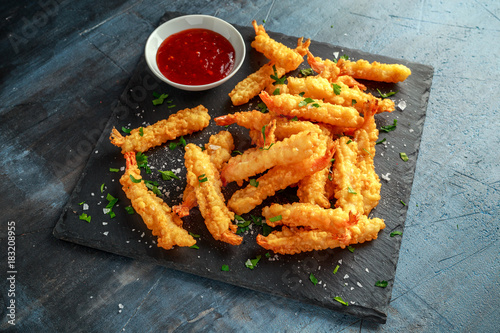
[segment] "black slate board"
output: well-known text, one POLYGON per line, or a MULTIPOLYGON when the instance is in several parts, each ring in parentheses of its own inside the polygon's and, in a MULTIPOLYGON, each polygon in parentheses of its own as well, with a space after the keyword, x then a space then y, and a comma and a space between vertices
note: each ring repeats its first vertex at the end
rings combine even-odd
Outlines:
MULTIPOLYGON (((402 202, 409 202, 414 173, 433 73, 433 67, 312 41, 310 49, 315 56, 332 59, 335 52, 348 55, 352 59, 404 64, 412 70, 412 74, 404 83, 394 84, 364 82, 372 93, 378 87, 382 92, 399 91, 393 97, 397 106, 400 101, 406 102, 406 108, 375 116, 378 126, 392 125, 394 119, 398 119, 397 130, 380 134, 380 139, 387 138, 386 143, 378 145, 375 160, 376 171, 389 177, 390 181, 382 180, 381 201, 370 215, 385 219, 386 226, 377 240, 356 245, 353 254, 347 250, 335 249, 305 253, 292 256, 271 254, 271 258, 266 258, 266 251, 256 244, 255 237, 262 230, 257 226, 245 233, 243 244, 237 247, 214 241, 206 229, 198 209, 193 209, 189 217, 184 218, 184 228, 201 236, 197 243, 200 249, 178 248, 167 251, 156 246, 155 239, 138 214, 128 215, 124 208, 130 205, 118 181, 122 174, 109 171, 110 168, 121 168, 125 164, 119 148, 109 143, 109 134, 114 125, 118 130, 123 126, 134 128, 154 123, 181 109, 202 104, 208 108, 212 118, 229 113, 254 109, 260 101, 257 97, 241 107, 233 107, 227 95, 238 82, 268 61, 249 46, 255 34, 252 28, 237 26, 247 44, 247 55, 244 65, 232 79, 215 89, 203 92, 184 92, 171 87, 155 78, 143 59, 139 62, 128 85, 115 108, 53 233, 57 238, 117 254, 155 263, 186 272, 263 292, 299 300, 385 324, 398 259, 401 236, 390 237, 391 232, 397 230, 403 231, 407 208, 402 202), (169 94, 176 107, 168 109, 167 104, 152 106, 153 91, 169 94), (112 219, 103 212, 108 192, 120 200, 113 210, 117 216, 112 219), (263 256, 255 270, 247 269, 244 262, 259 255, 263 256), (92 217, 91 224, 78 218, 83 211, 92 217), (374 287, 377 280, 389 281, 387 288, 374 287), (334 300, 334 296, 340 296, 350 304, 346 307, 334 300), (398 155, 404 151, 409 157, 409 162, 403 162, 398 155), (308 279, 312 272, 319 282, 316 286, 308 279), (221 265, 229 265, 230 272, 221 271, 221 265), (83 210, 83 200, 89 209, 83 210), (332 272, 338 264, 338 274, 332 272)), ((186 183, 182 148, 171 150, 166 145, 147 152, 153 172, 150 176, 142 172, 144 178, 158 181, 164 194, 164 199, 170 206, 178 204, 186 183), (156 170, 174 170, 181 180, 163 181, 156 170)), ((187 142, 202 145, 208 141, 209 136, 225 129, 215 125, 213 119, 207 129, 184 138, 187 142)), ((251 145, 246 131, 232 124, 228 129, 234 136, 237 150, 243 150, 251 145)), ((271 37, 292 48, 296 45, 297 38, 269 32, 271 37)), ((292 188, 273 200, 294 195, 292 188)), ((166 13, 161 22, 179 15, 179 13, 166 13)), ((236 189, 229 185, 224 194, 228 196, 236 189)), ((309 67, 305 61, 298 69, 309 67)), ((255 209, 252 214, 259 215, 260 209, 255 209)))

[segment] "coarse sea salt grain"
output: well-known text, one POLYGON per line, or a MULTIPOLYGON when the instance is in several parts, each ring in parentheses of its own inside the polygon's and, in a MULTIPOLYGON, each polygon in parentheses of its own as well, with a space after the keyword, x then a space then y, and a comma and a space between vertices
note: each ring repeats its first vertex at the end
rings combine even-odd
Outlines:
POLYGON ((381 178, 387 181, 390 181, 390 177, 389 177, 391 173, 386 173, 388 174, 381 174, 381 178))
POLYGON ((110 231, 107 231, 103 232, 103 235, 108 236, 109 232, 110 231))
POLYGON ((334 59, 335 57, 337 59, 339 55, 339 52, 333 52, 334 59))
POLYGON ((89 209, 89 205, 85 203, 84 203, 82 207, 83 210, 88 210, 89 209))
POLYGON ((345 274, 344 279, 350 278, 349 277, 349 275, 347 274, 345 274))
POLYGON ((359 282, 357 282, 357 284, 361 289, 363 287, 361 283, 359 282))
POLYGON ((399 105, 397 105, 400 110, 404 110, 407 106, 407 105, 406 101, 402 100, 397 104, 399 105))

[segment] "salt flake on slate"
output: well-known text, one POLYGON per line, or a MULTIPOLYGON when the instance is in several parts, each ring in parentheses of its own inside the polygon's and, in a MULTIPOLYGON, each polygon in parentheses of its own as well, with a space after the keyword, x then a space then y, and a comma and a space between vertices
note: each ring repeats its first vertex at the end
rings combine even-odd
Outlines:
POLYGON ((361 289, 363 287, 361 283, 359 282, 357 282, 357 284, 361 289))
POLYGON ((406 101, 402 100, 397 104, 399 105, 397 105, 400 110, 404 110, 407 106, 407 105, 406 101))
POLYGON ((89 205, 85 203, 84 203, 82 207, 83 210, 88 210, 89 209, 89 205))
POLYGON ((365 270, 368 274, 369 273, 369 269, 367 268, 365 268, 365 270))
POLYGON ((390 177, 389 177, 391 173, 386 173, 388 174, 383 175, 385 174, 381 174, 381 178, 387 181, 390 181, 390 177))
POLYGON ((344 279, 348 279, 349 277, 349 275, 347 274, 345 274, 344 279))
POLYGON ((103 235, 108 236, 109 232, 110 231, 107 231, 103 232, 103 235))

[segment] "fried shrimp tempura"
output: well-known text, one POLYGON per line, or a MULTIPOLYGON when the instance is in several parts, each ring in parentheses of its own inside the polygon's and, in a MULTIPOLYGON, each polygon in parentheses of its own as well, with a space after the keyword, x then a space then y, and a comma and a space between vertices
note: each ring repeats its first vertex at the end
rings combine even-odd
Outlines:
POLYGON ((233 156, 223 168, 221 172, 221 177, 224 185, 233 181, 241 183, 250 177, 261 173, 274 166, 299 162, 311 156, 322 144, 325 140, 318 133, 306 132, 302 132, 280 141, 265 149, 255 148, 250 148, 241 155, 233 156))
MULTIPOLYGON (((274 74, 273 63, 269 63, 264 65, 258 70, 250 75, 246 78, 239 82, 229 94, 230 99, 235 106, 241 105, 247 103, 251 99, 259 94, 266 87, 272 84, 275 80, 270 76, 274 74)), ((276 70, 276 75, 281 78, 286 72, 284 68, 275 66, 276 70)))
POLYGON ((171 249, 174 245, 181 246, 191 246, 196 243, 195 239, 182 227, 182 220, 176 215, 172 213, 170 207, 152 192, 148 190, 141 178, 140 171, 137 165, 134 152, 125 152, 126 164, 126 170, 124 174, 120 179, 120 182, 126 195, 131 201, 133 208, 141 217, 154 236, 158 236, 157 242, 159 247, 166 249, 171 249), (132 178, 139 180, 139 182, 135 182, 132 178))
POLYGON ((309 50, 307 53, 307 62, 315 72, 319 73, 319 76, 327 79, 330 81, 336 80, 340 73, 340 69, 338 68, 336 63, 328 59, 323 60, 319 57, 314 57, 312 53, 309 50))
POLYGON ((247 213, 260 204, 268 197, 272 196, 278 191, 298 182, 303 178, 325 168, 330 162, 336 148, 336 144, 328 138, 324 137, 323 144, 321 148, 312 156, 300 162, 286 165, 275 166, 262 176, 257 179, 258 186, 256 187, 249 184, 244 188, 239 190, 234 193, 228 202, 228 207, 239 215, 247 213))
POLYGON ((350 60, 339 59, 337 66, 340 70, 341 75, 348 75, 354 78, 383 82, 395 83, 403 81, 411 74, 411 70, 406 66, 399 64, 385 64, 377 62, 370 63, 367 61, 362 59, 355 62, 349 61, 350 60))
MULTIPOLYGON (((234 149, 234 141, 230 132, 226 131, 220 131, 220 132, 210 137, 208 142, 205 146, 205 151, 210 157, 210 161, 213 163, 217 170, 221 169, 223 164, 231 157, 231 153, 234 149)), ((180 217, 188 216, 190 209, 196 207, 197 205, 195 190, 191 185, 187 184, 183 194, 183 201, 180 205, 172 206, 173 211, 180 217)))
POLYGON ((283 115, 288 117, 308 120, 316 122, 320 122, 332 125, 344 127, 360 127, 363 123, 363 119, 355 108, 351 107, 347 107, 326 103, 320 100, 316 100, 303 106, 301 103, 305 103, 303 97, 287 94, 283 94, 271 96, 265 90, 259 95, 270 111, 276 114, 283 115))
POLYGON ((307 76, 309 77, 301 78, 289 77, 288 79, 287 90, 289 94, 297 94, 304 92, 303 96, 315 99, 321 99, 325 102, 344 106, 348 107, 352 106, 361 113, 364 109, 366 104, 369 103, 378 102, 379 107, 377 112, 390 112, 394 111, 395 107, 394 101, 390 99, 381 99, 376 97, 369 93, 365 93, 357 87, 351 88, 343 82, 337 81, 335 83, 339 88, 337 92, 336 91, 328 80, 319 76, 307 76))
POLYGON ((169 116, 167 120, 161 120, 154 124, 146 127, 142 127, 132 130, 129 136, 122 136, 119 131, 113 128, 110 138, 111 142, 115 145, 122 148, 122 153, 133 151, 138 152, 144 152, 153 147, 158 146, 170 140, 172 140, 183 135, 187 135, 203 129, 208 126, 210 117, 206 108, 201 105, 194 108, 181 110, 176 113, 169 116))
POLYGON ((330 232, 317 229, 290 227, 283 226, 281 231, 274 231, 266 237, 260 234, 256 238, 257 243, 264 248, 282 254, 296 254, 302 252, 317 250, 322 250, 339 247, 344 248, 350 244, 362 243, 376 239, 380 230, 385 228, 385 224, 383 220, 378 218, 368 219, 365 215, 349 213, 349 217, 351 226, 348 227, 346 233, 350 239, 349 244, 346 244, 339 235, 330 232))
POLYGON ((330 162, 326 167, 319 171, 311 175, 304 177, 298 184, 297 195, 301 203, 309 203, 318 205, 320 207, 326 208, 330 208, 330 203, 328 195, 326 191, 326 186, 330 172, 330 162))
POLYGON ((257 110, 248 111, 238 112, 231 114, 220 116, 214 119, 215 123, 220 126, 225 126, 230 125, 235 123, 240 126, 253 130, 261 131, 262 127, 270 122, 272 118, 272 115, 268 113, 263 113, 257 110))
POLYGON ((269 36, 262 25, 258 25, 255 19, 252 23, 256 34, 255 40, 251 44, 251 46, 261 53, 279 67, 284 69, 287 72, 294 70, 303 62, 303 57, 307 51, 310 41, 308 40, 303 45, 301 40, 299 40, 298 50, 291 49, 281 43, 277 42, 269 36))
POLYGON ((242 238, 236 235, 237 226, 233 224, 234 214, 227 208, 221 189, 221 183, 218 172, 207 154, 202 151, 201 148, 193 144, 188 144, 185 148, 185 163, 187 171, 187 180, 190 186, 194 187, 201 214, 204 218, 207 228, 215 239, 234 245, 238 245, 242 243, 242 238))

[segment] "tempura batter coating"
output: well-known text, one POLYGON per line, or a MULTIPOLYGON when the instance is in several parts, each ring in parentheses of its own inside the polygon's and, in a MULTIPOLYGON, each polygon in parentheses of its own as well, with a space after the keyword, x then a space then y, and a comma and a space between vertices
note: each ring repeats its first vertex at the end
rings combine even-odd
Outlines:
POLYGON ((326 184, 328 180, 330 169, 331 162, 326 167, 319 171, 311 175, 304 177, 298 184, 297 195, 301 203, 309 203, 317 205, 324 208, 330 208, 330 203, 326 189, 326 184))
POLYGON ((299 106, 299 103, 303 102, 305 98, 300 96, 285 94, 271 96, 264 91, 259 95, 271 112, 293 118, 295 117, 316 122, 320 122, 332 125, 346 127, 359 127, 363 124, 363 119, 355 108, 351 107, 347 107, 326 103, 320 100, 316 100, 304 106, 299 106), (319 105, 317 107, 313 106, 315 104, 319 105))
POLYGON ((385 64, 377 62, 370 63, 367 61, 362 59, 355 62, 349 61, 350 60, 339 59, 337 65, 342 75, 349 75, 357 79, 363 79, 382 82, 397 83, 405 80, 411 74, 411 70, 406 66, 399 64, 385 64))
POLYGON ((194 108, 181 110, 176 113, 171 115, 166 119, 160 121, 150 126, 133 129, 129 136, 122 136, 119 131, 113 128, 110 138, 111 142, 115 145, 122 148, 122 153, 133 151, 138 152, 144 152, 153 147, 161 145, 166 142, 174 139, 183 135, 187 135, 203 129, 208 126, 210 119, 207 109, 201 105, 194 108))
MULTIPOLYGON (((229 94, 230 99, 235 106, 241 105, 247 103, 251 99, 259 94, 261 91, 274 82, 274 79, 270 77, 274 74, 273 63, 269 63, 264 65, 257 71, 251 74, 246 78, 238 83, 229 94)), ((275 66, 276 70, 276 75, 281 78, 286 72, 284 68, 275 66)))
MULTIPOLYGON (((257 25, 255 19, 252 23, 256 34, 255 40, 251 44, 251 46, 261 53, 279 67, 284 69, 287 72, 294 70, 303 62, 303 54, 302 55, 296 50, 291 49, 281 43, 276 41, 269 36, 262 25, 257 25)), ((304 52, 304 47, 300 46, 303 53, 304 52)), ((299 43, 302 44, 302 43, 299 39, 299 43)), ((309 41, 305 43, 311 43, 309 41)))
POLYGON ((220 116, 214 119, 215 123, 220 126, 225 126, 233 124, 237 123, 236 124, 245 128, 260 131, 264 125, 268 124, 272 120, 272 115, 268 113, 263 113, 257 110, 251 110, 253 111, 234 112, 236 113, 220 116))
POLYGON ((338 77, 340 73, 340 69, 338 68, 336 63, 328 59, 323 60, 319 57, 314 57, 312 53, 308 50, 307 62, 315 72, 319 73, 318 75, 329 80, 330 81, 334 81, 338 77))
POLYGON ((342 82, 334 83, 340 87, 337 95, 331 83, 325 78, 318 76, 309 76, 304 78, 300 78, 288 77, 287 90, 289 94, 298 94, 302 92, 304 97, 309 97, 315 99, 319 99, 324 100, 324 102, 341 105, 347 107, 352 106, 361 113, 364 109, 366 104, 378 101, 379 108, 377 112, 392 112, 395 108, 394 102, 389 99, 381 99, 376 97, 371 94, 362 92, 358 87, 351 88, 342 82))
POLYGON ((187 171, 187 180, 190 186, 194 187, 201 214, 204 218, 207 228, 215 239, 234 245, 238 245, 242 243, 242 238, 236 235, 237 226, 233 224, 234 214, 227 208, 221 189, 221 183, 218 171, 210 160, 209 156, 201 150, 201 148, 193 144, 188 144, 185 148, 185 163, 187 171))
POLYGON ((289 227, 283 226, 281 231, 274 231, 266 237, 259 234, 256 239, 257 243, 264 248, 281 254, 296 254, 302 252, 317 250, 322 250, 339 247, 344 248, 348 245, 353 244, 362 243, 376 239, 380 230, 385 228, 385 224, 383 220, 378 218, 369 219, 363 215, 350 214, 350 219, 357 219, 356 223, 347 228, 347 232, 350 236, 350 241, 347 245, 334 234, 330 232, 316 229, 312 229, 289 227))
MULTIPOLYGON (((221 169, 223 164, 231 157, 231 153, 234 149, 234 141, 230 132, 226 131, 222 131, 209 137, 209 142, 205 146, 205 151, 210 157, 210 161, 213 163, 217 170, 221 169)), ((179 205, 172 207, 173 211, 180 217, 188 216, 190 209, 196 207, 197 203, 195 189, 190 184, 186 184, 186 187, 183 193, 183 202, 179 205)))
POLYGON ((248 185, 244 188, 239 190, 234 193, 228 202, 228 207, 239 215, 247 213, 260 204, 268 197, 272 196, 278 191, 292 185, 297 183, 303 178, 316 172, 326 167, 330 161, 335 151, 336 146, 333 141, 325 138, 323 146, 312 156, 298 163, 276 166, 271 169, 262 176, 257 179, 258 186, 248 185))
POLYGON ((324 140, 319 134, 310 132, 302 132, 278 142, 266 149, 254 148, 247 149, 243 154, 232 157, 220 172, 224 185, 233 181, 241 182, 274 166, 300 162, 300 161, 309 157, 323 144, 324 140))
POLYGON ((125 153, 126 163, 126 170, 124 174, 120 179, 120 182, 126 195, 131 201, 132 206, 137 213, 141 216, 147 227, 151 230, 153 235, 158 237, 157 242, 158 246, 168 250, 175 245, 180 246, 191 246, 196 243, 195 239, 182 227, 182 220, 176 215, 172 213, 170 207, 152 192, 148 190, 144 183, 140 174, 140 171, 137 165, 134 152, 125 153), (130 176, 139 181, 135 183, 130 176))

